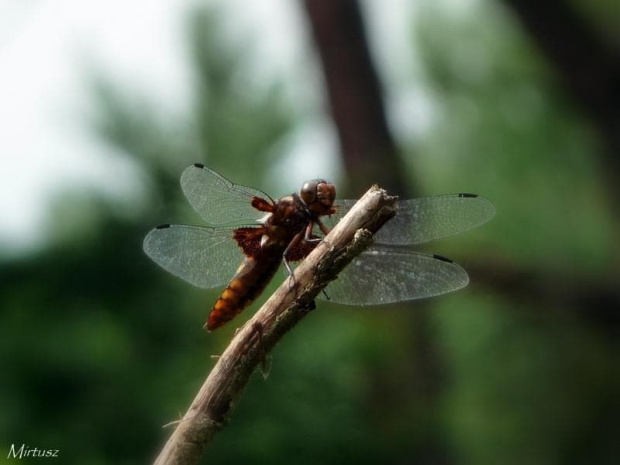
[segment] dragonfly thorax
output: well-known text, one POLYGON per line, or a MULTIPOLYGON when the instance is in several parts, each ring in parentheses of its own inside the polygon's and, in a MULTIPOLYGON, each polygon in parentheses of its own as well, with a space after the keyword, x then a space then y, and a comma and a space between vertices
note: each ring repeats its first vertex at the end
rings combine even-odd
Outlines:
POLYGON ((285 248, 295 236, 302 232, 316 214, 312 214, 298 195, 289 195, 281 198, 274 203, 272 213, 264 219, 264 233, 261 239, 261 247, 265 247, 270 245, 274 245, 285 248))

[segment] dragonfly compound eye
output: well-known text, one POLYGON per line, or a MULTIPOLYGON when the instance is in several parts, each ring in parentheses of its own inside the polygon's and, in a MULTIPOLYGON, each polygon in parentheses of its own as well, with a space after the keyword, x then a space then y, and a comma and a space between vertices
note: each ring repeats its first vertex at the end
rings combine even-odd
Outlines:
POLYGON ((304 183, 300 191, 300 197, 308 206, 316 201, 317 189, 317 181, 309 181, 304 183))

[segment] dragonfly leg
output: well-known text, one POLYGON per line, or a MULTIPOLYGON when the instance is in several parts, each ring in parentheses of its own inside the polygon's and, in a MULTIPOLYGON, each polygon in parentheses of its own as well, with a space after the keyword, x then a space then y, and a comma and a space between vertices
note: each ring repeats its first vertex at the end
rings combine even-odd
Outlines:
POLYGON ((306 236, 306 240, 309 242, 319 242, 324 240, 324 237, 328 235, 331 230, 331 229, 327 227, 324 223, 319 220, 321 219, 317 219, 316 222, 324 236, 323 238, 317 238, 313 239, 309 237, 309 234, 311 234, 311 231, 307 232, 306 236))
MULTIPOLYGON (((320 237, 312 237, 312 231, 314 226, 314 222, 310 222, 306 228, 305 231, 304 237, 304 241, 308 243, 316 243, 320 242, 324 239, 320 237)), ((321 225, 320 221, 317 220, 317 224, 321 225)))
POLYGON ((290 277, 294 280, 293 270, 292 269, 288 261, 284 255, 282 260, 285 267, 290 277))
POLYGON ((286 248, 282 256, 282 261, 290 277, 294 279, 293 276, 293 271, 288 261, 287 256, 290 250, 297 246, 302 237, 302 233, 300 232, 295 236, 286 248))
POLYGON ((326 226, 325 225, 320 219, 316 219, 318 220, 316 222, 322 232, 325 236, 328 235, 331 230, 331 229, 326 226))

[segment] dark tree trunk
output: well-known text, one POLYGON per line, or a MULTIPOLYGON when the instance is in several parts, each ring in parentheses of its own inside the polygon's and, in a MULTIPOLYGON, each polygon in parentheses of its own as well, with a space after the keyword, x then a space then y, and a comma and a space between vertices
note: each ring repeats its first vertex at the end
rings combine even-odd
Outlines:
MULTIPOLYGON (((407 197, 415 194, 411 184, 406 181, 402 162, 388 127, 379 79, 373 65, 366 38, 362 16, 356 0, 304 0, 306 10, 322 65, 331 114, 338 132, 349 188, 354 195, 367 189, 374 182, 391 193, 407 197)), ((442 376, 445 370, 431 331, 432 326, 425 308, 420 303, 417 311, 411 313, 412 343, 407 373, 401 373, 403 380, 410 379, 408 398, 415 397, 420 404, 420 419, 412 419, 424 424, 411 429, 427 433, 412 438, 412 457, 402 458, 416 463, 441 465, 450 462, 445 453, 444 438, 437 434, 434 421, 422 412, 434 412, 443 383, 442 376)), ((377 377, 375 389, 378 403, 385 402, 385 393, 390 391, 382 377, 377 377)))
POLYGON ((552 66, 557 70, 559 76, 574 99, 588 114, 598 129, 606 145, 602 162, 604 171, 608 174, 609 188, 616 200, 620 202, 620 191, 617 179, 620 174, 620 52, 610 43, 597 34, 581 13, 574 9, 571 2, 564 0, 503 0, 514 11, 526 30, 552 66))
POLYGON ((374 182, 393 194, 401 195, 408 193, 401 163, 387 124, 380 83, 373 65, 366 38, 363 21, 357 1, 305 0, 304 3, 322 65, 331 113, 337 130, 350 189, 354 195, 364 191, 374 182))

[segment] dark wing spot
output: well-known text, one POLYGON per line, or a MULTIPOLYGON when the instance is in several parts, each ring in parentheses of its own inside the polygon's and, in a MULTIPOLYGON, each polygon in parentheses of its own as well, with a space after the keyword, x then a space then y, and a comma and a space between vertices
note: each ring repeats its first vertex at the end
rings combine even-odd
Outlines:
POLYGON ((453 260, 450 259, 446 257, 439 255, 435 254, 434 253, 433 258, 449 263, 454 263, 453 260))
POLYGON ((194 163, 193 166, 200 169, 204 169, 205 167, 205 165, 200 163, 194 163))
POLYGON ((478 196, 477 194, 467 193, 460 193, 457 195, 461 198, 477 198, 478 196))
POLYGON ((163 229, 170 228, 171 225, 169 224, 162 224, 157 226, 156 225, 156 229, 163 229))

